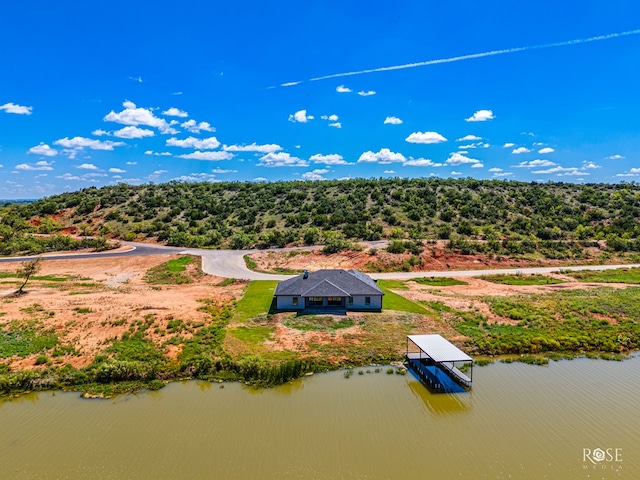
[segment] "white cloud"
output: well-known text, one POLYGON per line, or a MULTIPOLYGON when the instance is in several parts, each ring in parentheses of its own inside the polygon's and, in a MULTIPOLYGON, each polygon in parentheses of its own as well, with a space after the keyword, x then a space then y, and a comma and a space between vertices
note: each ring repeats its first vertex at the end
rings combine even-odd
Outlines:
POLYGON ((494 173, 493 177, 497 178, 501 177, 505 177, 512 176, 513 174, 513 172, 502 172, 500 173, 494 173))
POLYGON ((639 176, 640 174, 640 168, 631 168, 628 172, 624 173, 616 174, 616 177, 624 177, 639 176))
MULTIPOLYGON (((168 152, 153 152, 152 150, 148 150, 144 152, 145 155, 164 156, 172 156, 172 153, 168 152)), ((138 162, 127 162, 127 164, 134 165, 138 162)))
POLYGON ((229 169, 224 169, 216 168, 212 170, 212 173, 217 174, 235 173, 239 172, 237 170, 229 169))
POLYGON ((65 173, 63 174, 55 177, 57 178, 69 181, 79 181, 86 180, 86 179, 76 175, 73 175, 69 173, 65 173))
POLYGON ((358 95, 363 96, 371 96, 376 94, 376 91, 370 90, 366 91, 360 91, 359 90, 358 95))
POLYGON ((54 141, 54 145, 59 145, 65 148, 76 150, 80 150, 87 148, 94 150, 111 151, 117 146, 122 146, 126 144, 124 142, 104 141, 86 138, 77 136, 70 139, 67 137, 54 141))
POLYGON ((617 154, 606 157, 605 159, 610 160, 614 160, 625 159, 625 157, 621 155, 617 154))
POLYGON ((84 163, 75 167, 78 169, 91 170, 98 170, 98 167, 93 164, 84 163))
POLYGON ((308 110, 304 109, 298 111, 293 114, 289 115, 289 116, 288 120, 292 122, 305 123, 309 121, 314 119, 314 117, 310 115, 307 115, 307 111, 308 110))
POLYGON ((387 164, 395 162, 406 162, 406 158, 400 153, 393 152, 386 148, 382 148, 379 152, 375 153, 371 151, 367 151, 361 154, 358 160, 359 163, 363 162, 370 163, 374 163, 387 164))
POLYGON ((276 144, 267 144, 259 145, 255 143, 255 142, 249 145, 223 145, 222 149, 225 151, 244 152, 252 152, 267 153, 274 152, 282 150, 282 147, 276 144))
POLYGON ((40 144, 29 149, 27 153, 30 154, 35 154, 50 157, 58 155, 58 151, 52 148, 43 142, 40 143, 40 144))
POLYGON ((5 113, 22 114, 31 115, 33 107, 29 106, 23 106, 12 103, 7 103, 0 106, 0 111, 5 111, 5 113))
POLYGON ((210 150, 218 148, 220 146, 220 142, 214 137, 204 139, 200 139, 193 137, 189 137, 185 139, 179 139, 172 137, 166 140, 166 145, 169 146, 184 148, 190 148, 206 150, 210 150))
POLYGON ((177 117, 184 118, 188 117, 188 113, 179 109, 175 107, 172 107, 162 112, 163 115, 168 116, 172 116, 177 117))
POLYGON ((397 173, 393 170, 384 170, 383 173, 386 174, 394 174, 397 173))
POLYGON ((494 119, 495 117, 493 114, 492 110, 478 110, 470 117, 465 119, 465 121, 470 122, 480 122, 494 119))
POLYGON ((453 176, 462 175, 462 172, 456 171, 451 171, 450 175, 451 174, 453 176))
POLYGON ((475 163, 471 165, 471 168, 483 168, 484 166, 484 164, 480 163, 475 163))
POLYGON ((109 168, 108 172, 109 171, 111 173, 126 173, 126 170, 125 170, 118 168, 109 168))
POLYGON ((479 136, 469 134, 463 137, 456 139, 457 142, 469 141, 473 142, 482 140, 482 137, 477 137, 479 136))
POLYGON ((349 93, 353 91, 350 88, 346 87, 343 85, 338 85, 340 86, 336 87, 336 91, 339 93, 349 93))
POLYGON ((338 115, 334 114, 328 116, 327 115, 323 115, 322 114, 321 119, 326 120, 333 122, 337 122, 339 118, 338 115))
POLYGON ((192 173, 188 175, 183 175, 172 179, 172 181, 185 182, 219 182, 219 181, 214 174, 202 173, 192 173))
POLYGON ((330 171, 327 169, 316 169, 310 172, 306 172, 301 175, 301 179, 302 178, 306 180, 325 180, 324 174, 328 173, 330 171))
POLYGON ((130 161, 126 162, 126 165, 137 165, 137 162, 133 162, 130 161))
POLYGON ((531 150, 525 147, 518 147, 512 151, 512 154, 520 154, 527 153, 531 152, 531 150))
POLYGON ((329 123, 328 127, 342 128, 342 126, 341 122, 335 122, 333 123, 329 123))
POLYGON ((550 147, 546 147, 539 150, 538 151, 539 154, 547 154, 555 152, 556 151, 552 148, 550 147))
POLYGON ((487 171, 494 173, 502 172, 503 170, 502 168, 494 167, 492 168, 491 168, 487 171))
POLYGON ((115 137, 129 139, 135 139, 147 137, 152 137, 155 135, 153 131, 148 129, 144 129, 133 126, 128 126, 114 132, 113 134, 115 137))
POLYGON ((515 146, 515 143, 505 143, 503 146, 503 148, 511 148, 515 146))
POLYGON ((538 159, 527 162, 522 162, 519 164, 514 166, 514 167, 519 168, 534 168, 549 167, 554 166, 557 164, 548 160, 538 159))
POLYGON ((403 123, 403 122, 400 118, 393 116, 390 116, 386 117, 383 123, 383 124, 387 124, 398 125, 403 123))
POLYGON ((108 121, 126 125, 138 126, 141 125, 156 128, 162 133, 167 134, 174 134, 178 133, 166 120, 156 117, 151 110, 143 108, 137 108, 134 102, 126 101, 122 103, 126 109, 118 113, 112 111, 104 117, 103 121, 108 121))
POLYGON ((234 155, 227 152, 219 151, 214 152, 208 151, 204 152, 198 151, 189 154, 177 155, 178 158, 198 160, 215 161, 223 160, 227 160, 232 159, 234 155))
POLYGON ((590 175, 590 173, 584 171, 576 167, 566 167, 556 166, 550 169, 534 171, 531 173, 538 174, 551 174, 555 173, 559 176, 571 176, 590 175))
POLYGON ((15 167, 16 170, 33 171, 38 171, 40 170, 45 171, 49 171, 54 170, 52 166, 54 162, 53 161, 49 162, 42 160, 44 161, 39 161, 34 164, 20 164, 15 167))
POLYGON ((469 144, 465 145, 462 145, 458 146, 458 149, 462 150, 480 148, 488 148, 491 146, 487 143, 481 142, 478 142, 469 144))
POLYGON ((110 132, 106 131, 102 129, 97 129, 92 132, 92 135, 97 136, 107 136, 111 135, 110 132))
POLYGON ((277 153, 271 152, 260 157, 258 166, 271 167, 301 167, 309 165, 307 161, 298 157, 292 156, 288 153, 284 152, 279 152, 277 153))
POLYGON ((348 164, 341 155, 337 154, 330 154, 326 155, 318 154, 310 156, 309 160, 314 163, 329 165, 343 165, 348 164))
POLYGON ((419 158, 420 159, 415 159, 411 158, 403 163, 403 166, 429 167, 440 167, 444 165, 441 163, 436 163, 429 159, 419 158))
POLYGON ((595 162, 587 161, 583 161, 582 168, 585 169, 596 169, 601 168, 601 166, 594 163, 595 162))
POLYGON ((143 80, 141 76, 135 77, 130 77, 132 76, 128 77, 131 80, 139 83, 143 83, 143 80))
POLYGON ((214 132, 217 130, 208 123, 204 121, 199 123, 192 119, 179 124, 181 127, 192 133, 198 134, 202 131, 210 132, 214 132))
POLYGON ((448 141, 444 136, 436 132, 413 132, 404 140, 410 143, 423 144, 434 144, 448 141))
POLYGON ((472 164, 478 164, 481 162, 477 159, 471 158, 464 155, 459 152, 451 153, 449 157, 445 162, 446 165, 451 165, 472 164))

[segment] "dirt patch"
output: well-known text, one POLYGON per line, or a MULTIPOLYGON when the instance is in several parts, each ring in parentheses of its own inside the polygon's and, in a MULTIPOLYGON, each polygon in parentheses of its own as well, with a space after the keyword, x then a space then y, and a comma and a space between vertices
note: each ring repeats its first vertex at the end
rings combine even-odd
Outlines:
MULTIPOLYGON (((277 268, 296 271, 332 268, 354 268, 365 272, 424 271, 432 271, 518 268, 567 265, 565 260, 523 259, 482 255, 463 255, 447 251, 442 240, 435 244, 427 247, 418 257, 407 253, 401 254, 392 254, 383 249, 366 249, 362 251, 346 251, 329 255, 323 254, 320 250, 279 252, 267 251, 254 253, 249 256, 257 265, 259 271, 278 273, 277 268)), ((598 258, 599 250, 593 249, 582 262, 586 264, 598 258)))
MULTIPOLYGON (((194 276, 193 283, 181 285, 149 285, 143 280, 147 270, 179 256, 175 255, 145 256, 45 261, 38 275, 60 278, 65 277, 66 281, 31 281, 26 288, 27 294, 17 297, 10 295, 15 289, 3 290, 6 294, 0 300, 0 328, 6 328, 13 320, 22 323, 36 322, 44 330, 55 330, 62 345, 73 345, 78 353, 55 358, 56 363, 83 367, 92 362, 96 354, 105 349, 132 326, 144 321, 153 321, 152 326, 147 329, 147 336, 160 346, 173 335, 167 329, 168 321, 180 319, 185 323, 207 324, 210 315, 199 310, 203 305, 201 300, 206 299, 224 302, 230 302, 242 295, 244 284, 236 283, 226 286, 218 286, 222 279, 214 276, 194 276)), ((2 361, 15 369, 34 368, 36 354, 23 359, 14 358, 2 361)), ((176 346, 168 345, 164 349, 165 355, 175 358, 180 351, 176 346)), ((15 272, 20 264, 0 264, 0 271, 15 272)), ((190 333, 183 331, 179 333, 188 339, 190 333)))

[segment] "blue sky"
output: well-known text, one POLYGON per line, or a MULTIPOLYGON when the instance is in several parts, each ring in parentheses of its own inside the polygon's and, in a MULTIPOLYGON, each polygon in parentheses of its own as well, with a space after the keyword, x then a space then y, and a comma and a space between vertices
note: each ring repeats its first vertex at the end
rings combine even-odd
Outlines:
POLYGON ((478 1, 435 2, 429 1, 369 2, 213 2, 121 1, 97 2, 27 0, 0 4, 0 198, 36 198, 56 193, 109 184, 184 181, 335 179, 354 177, 468 177, 532 181, 605 182, 638 181, 640 177, 640 6, 637 1, 588 1, 580 5, 564 0, 530 2, 478 1))

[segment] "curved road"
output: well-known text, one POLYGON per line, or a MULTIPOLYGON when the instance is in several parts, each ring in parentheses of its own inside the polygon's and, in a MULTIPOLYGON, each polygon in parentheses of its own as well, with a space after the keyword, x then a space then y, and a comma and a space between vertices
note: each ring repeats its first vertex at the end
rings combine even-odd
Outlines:
MULTIPOLYGON (((251 271, 246 267, 243 256, 255 252, 268 250, 222 250, 188 249, 177 247, 170 247, 131 242, 120 242, 124 245, 131 246, 130 250, 115 252, 84 253, 78 254, 73 253, 48 255, 40 256, 47 261, 112 257, 172 254, 190 254, 202 257, 202 268, 205 273, 227 278, 254 280, 284 280, 292 277, 292 275, 267 274, 251 271)), ((640 264, 627 264, 623 265, 594 265, 555 267, 540 267, 478 270, 461 270, 410 272, 374 273, 369 275, 375 279, 407 279, 425 277, 472 277, 502 273, 545 274, 561 270, 568 271, 591 270, 607 270, 619 268, 639 268, 640 264)), ((0 258, 0 263, 25 261, 37 258, 35 255, 25 257, 10 257, 0 258)), ((312 250, 320 246, 274 249, 269 249, 273 251, 312 250)), ((383 242, 376 242, 368 246, 379 248, 383 246, 383 242)))

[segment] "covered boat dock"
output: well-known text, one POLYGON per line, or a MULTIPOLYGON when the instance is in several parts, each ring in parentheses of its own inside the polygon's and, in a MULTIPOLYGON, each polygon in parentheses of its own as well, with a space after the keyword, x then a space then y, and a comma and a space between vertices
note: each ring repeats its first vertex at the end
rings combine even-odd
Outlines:
POLYGON ((407 336, 406 358, 409 365, 414 370, 427 386, 438 392, 454 392, 470 389, 472 384, 473 362, 472 358, 440 335, 436 334, 412 335, 407 336), (469 365, 468 375, 459 369, 464 365, 469 365))

